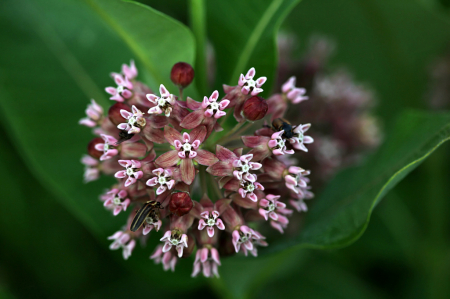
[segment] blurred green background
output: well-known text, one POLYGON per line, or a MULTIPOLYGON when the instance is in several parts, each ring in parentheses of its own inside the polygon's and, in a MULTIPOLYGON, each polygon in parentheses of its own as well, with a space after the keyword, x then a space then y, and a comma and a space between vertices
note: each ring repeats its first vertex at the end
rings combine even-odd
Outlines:
MULTIPOLYGON (((91 1, 5 0, 0 3, 0 23, 2 42, 0 49, 1 156, 0 263, 0 298, 46 298, 77 297, 87 298, 164 296, 168 297, 267 298, 279 296, 309 298, 450 298, 450 184, 450 145, 444 144, 394 188, 375 209, 364 235, 349 247, 333 250, 292 249, 262 256, 243 263, 241 258, 228 259, 220 269, 223 279, 190 278, 192 260, 181 260, 175 273, 166 273, 148 259, 152 247, 137 248, 129 261, 123 261, 120 252, 109 250, 106 237, 115 232, 125 218, 113 219, 94 198, 108 185, 107 180, 92 183, 77 191, 83 170, 79 160, 90 137, 88 130, 77 127, 77 120, 82 117, 89 99, 82 89, 96 85, 97 94, 107 102, 101 88, 110 84, 108 73, 135 56, 114 31, 114 23, 103 22, 94 11, 91 1), (45 176, 44 168, 53 161, 66 161, 52 166, 54 171, 69 179, 76 176, 79 181, 72 185, 61 185, 45 176), (68 81, 86 71, 90 80, 82 79, 81 89, 68 81), (99 216, 93 220, 82 213, 85 206, 99 216)), ((388 133, 398 114, 407 109, 429 109, 426 96, 430 88, 430 66, 445 52, 450 41, 450 4, 446 0, 305 0, 295 5, 281 24, 282 30, 294 33, 300 42, 299 56, 306 46, 306 42, 312 34, 323 34, 337 41, 337 50, 330 63, 335 67, 344 66, 354 74, 356 80, 369 84, 376 92, 379 101, 376 111, 388 133)), ((247 22, 232 11, 214 11, 215 1, 206 1, 207 31, 213 41, 220 34, 220 15, 227 22, 247 22)), ((189 26, 189 1, 140 1, 189 26)), ((243 1, 247 9, 258 9, 259 1, 243 1)), ((224 43, 234 43, 233 39, 220 36, 224 43)))

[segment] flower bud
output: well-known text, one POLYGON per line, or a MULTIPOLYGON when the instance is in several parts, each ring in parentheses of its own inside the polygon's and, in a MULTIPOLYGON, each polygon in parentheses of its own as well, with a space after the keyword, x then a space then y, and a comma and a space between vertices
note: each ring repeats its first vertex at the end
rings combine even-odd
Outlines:
POLYGON ((194 70, 190 64, 183 62, 179 62, 174 65, 171 71, 171 79, 173 83, 182 88, 186 87, 191 83, 194 78, 194 70))
POLYGON ((258 96, 254 96, 245 101, 243 108, 243 114, 246 119, 250 121, 254 121, 262 119, 266 114, 268 110, 268 105, 265 99, 262 98, 258 96))
POLYGON ((105 142, 102 138, 98 137, 95 138, 89 142, 87 149, 88 150, 88 154, 92 157, 98 159, 102 156, 103 152, 96 149, 95 146, 98 144, 104 144, 105 142))
POLYGON ((192 209, 193 205, 193 203, 188 193, 184 192, 180 192, 172 194, 168 207, 169 205, 169 210, 173 213, 177 214, 178 216, 182 216, 188 213, 192 209))
POLYGON ((131 111, 131 108, 127 105, 123 103, 119 102, 116 102, 115 104, 111 106, 108 112, 108 116, 111 122, 116 126, 122 123, 126 122, 125 118, 121 115, 120 110, 125 109, 123 110, 131 111))

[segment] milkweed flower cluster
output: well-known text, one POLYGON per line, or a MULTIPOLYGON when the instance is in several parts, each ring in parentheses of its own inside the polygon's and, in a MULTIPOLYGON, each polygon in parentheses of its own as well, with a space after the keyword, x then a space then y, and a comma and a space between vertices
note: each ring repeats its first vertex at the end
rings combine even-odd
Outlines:
MULTIPOLYGON (((185 63, 178 63, 173 67, 171 78, 180 91, 179 96, 173 94, 171 89, 161 84, 157 93, 136 79, 139 72, 132 61, 130 65, 122 65, 122 72, 110 74, 116 86, 105 88, 114 103, 107 112, 93 100, 86 110, 87 115, 79 123, 91 128, 96 136, 88 145, 88 154, 81 159, 85 167, 85 182, 93 181, 101 175, 115 176, 117 182, 100 196, 105 208, 115 216, 128 212, 128 219, 125 225, 110 237, 112 250, 122 249, 124 258, 129 259, 139 239, 145 241, 149 235, 160 233, 160 243, 149 257, 166 270, 174 271, 179 259, 195 254, 192 277, 202 273, 205 277, 219 276, 220 256, 229 255, 230 251, 257 256, 259 246, 268 246, 266 238, 260 231, 270 227, 281 233, 289 226, 289 219, 295 210, 299 212, 308 210, 304 200, 312 198, 308 176, 310 172, 298 166, 292 165, 286 157, 298 152, 305 154, 314 139, 306 134, 311 124, 291 123, 284 119, 277 119, 270 125, 259 120, 274 120, 274 115, 267 114, 270 105, 260 95, 267 77, 257 77, 254 67, 239 77, 234 87, 225 85, 222 97, 217 90, 197 101, 189 97, 182 99, 182 89, 190 84, 194 75, 192 67, 185 63), (231 121, 238 124, 228 130, 222 128, 231 121), (240 136, 252 128, 256 128, 250 135, 240 136), (238 141, 241 145, 233 146, 238 141)), ((295 87, 295 79, 289 79, 277 97, 282 101, 287 98, 295 105, 307 100, 306 90, 295 87)), ((276 118, 284 117, 284 111, 277 111, 276 118)))

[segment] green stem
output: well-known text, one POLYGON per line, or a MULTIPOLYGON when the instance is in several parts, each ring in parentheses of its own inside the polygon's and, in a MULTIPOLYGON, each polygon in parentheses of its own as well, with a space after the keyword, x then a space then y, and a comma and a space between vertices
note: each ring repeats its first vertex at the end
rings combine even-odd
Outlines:
POLYGON ((199 166, 200 183, 202 191, 202 195, 204 194, 208 194, 207 190, 208 191, 206 179, 206 168, 202 166, 199 166))
POLYGON ((239 123, 232 128, 228 133, 223 136, 216 142, 214 143, 219 144, 225 140, 226 140, 233 137, 233 134, 242 127, 245 123, 246 122, 241 122, 243 123, 239 123))
POLYGON ((200 94, 206 95, 207 84, 206 69, 206 23, 205 0, 189 0, 189 7, 190 25, 195 37, 196 41, 196 64, 195 62, 196 84, 197 88, 200 94))

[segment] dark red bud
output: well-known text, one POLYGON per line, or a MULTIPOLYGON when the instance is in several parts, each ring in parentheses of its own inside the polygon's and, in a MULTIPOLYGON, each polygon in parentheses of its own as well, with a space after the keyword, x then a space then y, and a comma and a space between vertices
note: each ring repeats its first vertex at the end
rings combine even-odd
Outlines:
POLYGON ((124 110, 131 111, 131 108, 127 105, 123 103, 119 102, 116 102, 115 104, 111 106, 108 112, 108 116, 112 123, 117 126, 118 125, 121 123, 122 123, 126 122, 125 117, 124 119, 120 113, 120 110, 124 110))
POLYGON ((95 148, 96 145, 99 144, 103 144, 104 142, 103 138, 97 137, 95 138, 89 142, 87 149, 88 150, 88 154, 94 158, 98 159, 102 156, 103 152, 96 149, 95 148))
POLYGON ((188 86, 192 81, 194 78, 194 70, 190 64, 183 62, 177 62, 173 67, 171 71, 171 79, 173 83, 180 87, 184 88, 188 86))
POLYGON ((188 246, 187 248, 184 248, 182 258, 186 258, 190 256, 192 253, 195 247, 195 238, 192 234, 188 234, 188 238, 187 242, 188 246))
POLYGON ((180 192, 172 194, 168 207, 169 205, 169 210, 173 213, 177 214, 178 216, 182 216, 188 213, 192 209, 193 205, 193 203, 188 193, 183 192, 180 192))
POLYGON ((254 121, 262 119, 266 114, 268 110, 268 105, 266 100, 258 96, 253 96, 246 101, 243 106, 243 114, 246 119, 250 121, 254 121))

